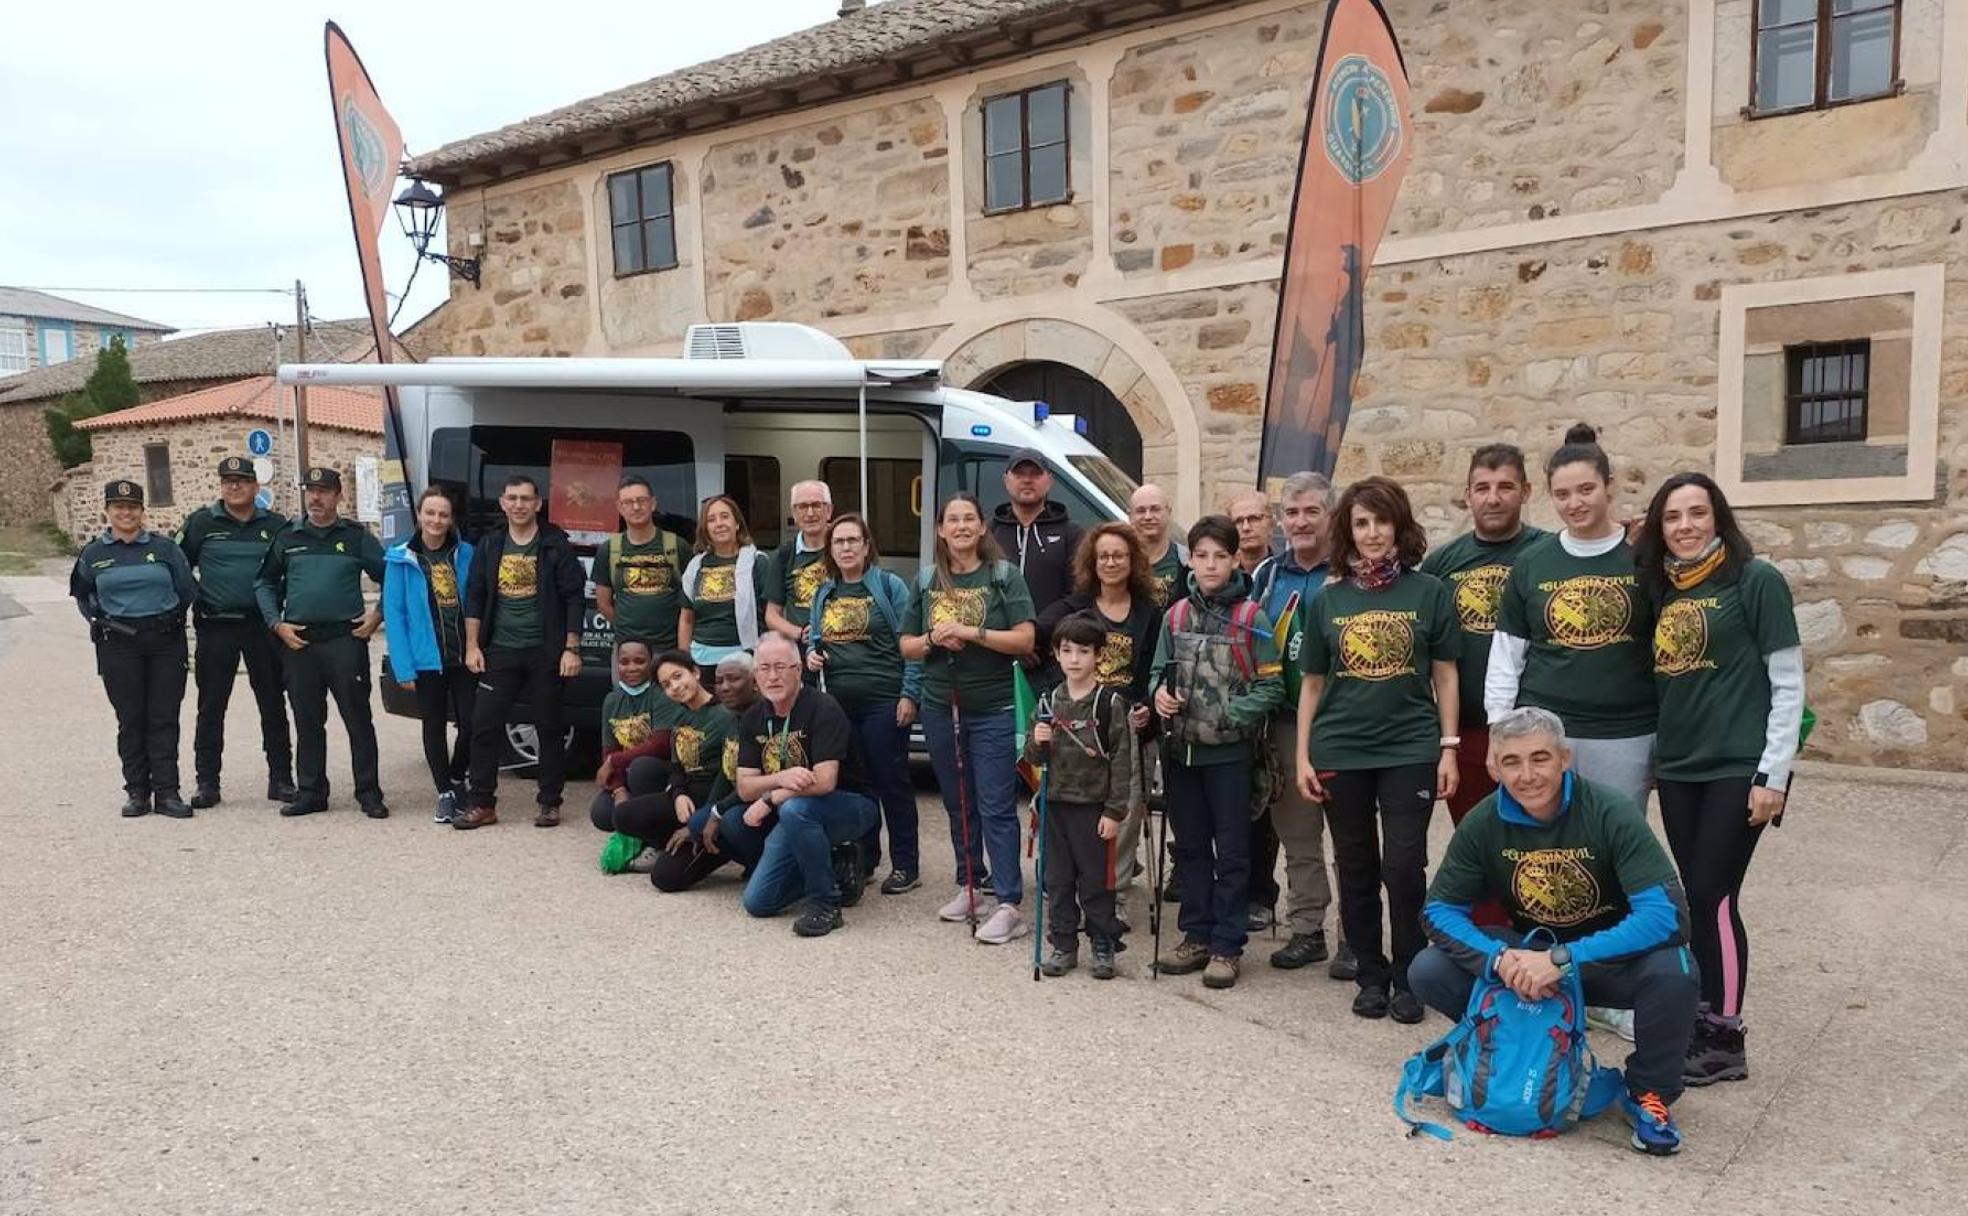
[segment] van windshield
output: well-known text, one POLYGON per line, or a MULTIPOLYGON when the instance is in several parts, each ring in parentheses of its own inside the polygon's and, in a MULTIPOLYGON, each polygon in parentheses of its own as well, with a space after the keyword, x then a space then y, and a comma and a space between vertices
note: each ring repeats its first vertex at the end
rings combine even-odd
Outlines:
POLYGON ((637 473, 648 478, 659 504, 661 526, 692 538, 697 495, 693 447, 689 435, 673 431, 479 426, 440 429, 432 434, 430 480, 463 495, 465 534, 474 536, 501 523, 499 499, 508 476, 524 473, 539 484, 547 519, 576 535, 612 532, 622 526, 614 506, 616 484, 624 474, 637 473), (554 484, 557 470, 563 484, 554 484))
POLYGON ((1095 484, 1113 503, 1125 513, 1129 506, 1131 496, 1138 487, 1137 483, 1104 455, 1070 454, 1066 457, 1076 470, 1095 484))

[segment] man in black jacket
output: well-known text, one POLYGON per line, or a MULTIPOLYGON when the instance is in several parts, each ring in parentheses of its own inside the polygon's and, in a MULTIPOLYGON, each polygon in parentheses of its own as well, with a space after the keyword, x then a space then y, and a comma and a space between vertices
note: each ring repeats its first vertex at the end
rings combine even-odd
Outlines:
POLYGON ((1031 448, 1021 448, 1012 454, 1003 478, 1009 501, 995 509, 991 526, 992 535, 1006 556, 1017 565, 1030 590, 1035 611, 1042 614, 1072 589, 1072 558, 1081 536, 1081 527, 1070 520, 1063 505, 1048 498, 1054 479, 1042 456, 1031 448))
POLYGON ((508 523, 479 539, 465 602, 466 667, 482 676, 474 714, 468 811, 451 821, 454 828, 468 830, 496 823, 496 793, 504 730, 514 703, 525 693, 538 739, 538 827, 558 826, 565 771, 561 702, 565 682, 582 669, 579 649, 585 578, 565 531, 538 518, 542 498, 536 481, 522 473, 508 477, 500 502, 508 523))

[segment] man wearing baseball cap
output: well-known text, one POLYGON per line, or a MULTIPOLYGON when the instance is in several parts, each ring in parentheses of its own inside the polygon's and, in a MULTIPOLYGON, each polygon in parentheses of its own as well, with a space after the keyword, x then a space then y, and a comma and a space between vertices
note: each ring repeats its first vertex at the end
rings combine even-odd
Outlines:
POLYGON ((295 800, 292 751, 289 741, 280 659, 276 641, 261 617, 255 589, 255 580, 276 535, 287 523, 286 518, 258 504, 260 485, 254 464, 247 458, 229 455, 218 464, 219 500, 190 513, 177 537, 198 580, 198 593, 193 609, 196 644, 193 673, 198 691, 194 751, 196 789, 190 805, 202 809, 219 803, 225 718, 242 658, 258 710, 268 771, 267 800, 286 804, 295 800))
POLYGON ((1007 557, 1017 565, 1029 588, 1035 610, 1040 615, 1072 590, 1072 556, 1081 538, 1081 527, 1068 518, 1065 506, 1049 498, 1054 478, 1041 453, 1028 447, 1013 451, 1003 477, 1009 501, 995 508, 990 531, 1007 557))
POLYGON ((279 812, 289 818, 324 811, 328 808, 329 785, 326 773, 326 700, 332 695, 348 732, 357 803, 371 819, 389 816, 379 781, 378 747, 370 702, 369 639, 381 625, 381 612, 366 606, 360 581, 365 574, 380 587, 384 574, 384 552, 375 537, 359 523, 339 515, 343 482, 335 468, 309 467, 304 478, 304 518, 289 522, 276 534, 257 577, 256 592, 261 615, 284 646, 285 677, 293 712, 296 742, 296 797, 279 812))

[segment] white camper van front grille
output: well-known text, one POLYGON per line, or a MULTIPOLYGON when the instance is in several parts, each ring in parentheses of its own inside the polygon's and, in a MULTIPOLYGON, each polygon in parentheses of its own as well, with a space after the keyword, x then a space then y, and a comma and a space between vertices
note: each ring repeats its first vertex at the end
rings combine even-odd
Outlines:
POLYGON ((746 344, 742 327, 736 324, 716 325, 692 325, 687 332, 685 358, 690 359, 744 359, 747 355, 746 344))

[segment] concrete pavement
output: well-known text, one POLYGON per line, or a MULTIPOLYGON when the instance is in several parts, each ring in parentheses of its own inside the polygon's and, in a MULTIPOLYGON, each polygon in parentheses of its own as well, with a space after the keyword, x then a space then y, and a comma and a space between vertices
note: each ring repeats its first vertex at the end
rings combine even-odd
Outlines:
POLYGON ((227 803, 188 822, 120 820, 110 712, 95 681, 83 625, 53 579, 0 579, 25 614, 1 621, 0 818, 0 1214, 91 1213, 1206 1212, 1317 1210, 1804 1213, 1955 1211, 1968 1186, 1968 1058, 1957 1027, 1968 989, 1968 788, 1815 772, 1801 780, 1784 828, 1765 836, 1743 903, 1753 936, 1750 1082, 1690 1093, 1677 1108, 1688 1142, 1678 1160, 1642 1159, 1613 1115, 1557 1142, 1405 1139, 1388 1103, 1402 1060, 1448 1025, 1406 1027, 1349 1016, 1350 986, 1264 966, 1269 940, 1255 940, 1239 987, 1211 994, 1193 977, 1149 981, 1144 916, 1115 982, 1029 979, 1029 942, 982 948, 933 918, 952 869, 940 810, 924 801, 927 887, 848 910, 846 931, 815 942, 740 913, 732 877, 679 897, 657 894, 642 876, 602 877, 582 785, 570 787, 566 826, 541 832, 522 817, 469 835, 431 824, 414 722, 383 720, 384 781, 397 817, 372 823, 351 806, 344 747, 332 748, 333 812, 286 822, 256 797, 264 777, 244 681, 233 703, 227 803))

